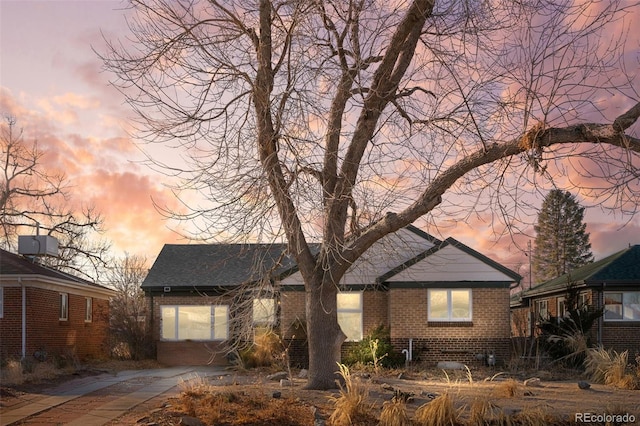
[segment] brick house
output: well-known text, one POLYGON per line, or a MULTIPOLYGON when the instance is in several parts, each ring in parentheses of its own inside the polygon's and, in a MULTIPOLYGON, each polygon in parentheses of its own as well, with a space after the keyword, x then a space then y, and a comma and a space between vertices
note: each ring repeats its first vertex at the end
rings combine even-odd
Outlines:
MULTIPOLYGON (((347 337, 345 347, 360 340, 380 324, 389 327, 393 344, 398 351, 411 348, 412 360, 427 363, 448 360, 476 362, 490 352, 500 360, 507 359, 510 351, 509 300, 510 289, 520 280, 520 276, 452 238, 441 241, 413 226, 409 226, 379 240, 352 266, 342 279, 338 296, 338 320, 347 337)), ((235 321, 231 290, 244 283, 262 283, 258 287, 264 290, 255 297, 250 305, 254 323, 267 323, 277 328, 283 337, 299 355, 304 338, 305 294, 303 282, 291 259, 284 255, 285 245, 165 245, 142 286, 152 307, 152 325, 158 345, 158 360, 164 363, 225 363, 224 357, 214 355, 215 350, 223 348, 235 321), (196 335, 191 335, 194 326, 202 330, 196 335)))
POLYGON ((640 352, 640 245, 634 245, 592 263, 576 269, 567 274, 537 285, 514 296, 511 300, 512 333, 515 339, 522 339, 536 334, 535 324, 541 318, 556 318, 565 314, 569 289, 577 294, 577 305, 598 309, 604 308, 604 313, 591 330, 593 343, 618 351, 628 350, 631 357, 640 352))
POLYGON ((86 280, 39 264, 34 259, 0 249, 0 337, 2 357, 16 357, 35 356, 39 359, 60 355, 68 356, 72 355, 82 359, 108 357, 109 300, 115 291, 86 280))

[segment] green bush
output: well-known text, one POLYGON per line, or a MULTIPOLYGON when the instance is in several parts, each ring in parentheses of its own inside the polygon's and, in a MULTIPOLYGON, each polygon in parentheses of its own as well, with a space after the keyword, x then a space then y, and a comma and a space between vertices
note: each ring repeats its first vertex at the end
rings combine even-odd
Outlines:
POLYGON ((403 365, 405 360, 405 356, 395 351, 391 343, 389 328, 383 325, 379 325, 360 341, 350 347, 347 351, 344 361, 346 365, 354 365, 358 364, 365 365, 374 365, 374 354, 380 366, 387 368, 395 368, 403 365))

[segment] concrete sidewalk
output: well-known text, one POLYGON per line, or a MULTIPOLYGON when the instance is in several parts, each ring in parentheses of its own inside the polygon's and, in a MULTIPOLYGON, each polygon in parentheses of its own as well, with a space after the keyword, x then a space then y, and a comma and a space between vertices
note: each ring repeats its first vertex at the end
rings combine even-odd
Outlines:
POLYGON ((134 407, 172 388, 182 381, 186 381, 197 376, 201 377, 226 374, 224 370, 214 367, 173 367, 170 368, 120 372, 116 375, 105 374, 93 377, 91 382, 79 384, 74 381, 65 383, 47 392, 50 396, 33 401, 28 405, 2 413, 0 420, 0 426, 7 426, 52 408, 60 406, 77 398, 122 382, 142 377, 157 378, 157 380, 141 389, 104 404, 67 424, 82 426, 97 426, 102 425, 118 417, 134 407))

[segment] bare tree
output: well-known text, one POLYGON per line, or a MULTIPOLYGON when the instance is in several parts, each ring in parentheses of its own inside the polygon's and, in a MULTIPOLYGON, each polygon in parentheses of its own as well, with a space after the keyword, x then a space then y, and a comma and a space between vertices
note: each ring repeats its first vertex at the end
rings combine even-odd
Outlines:
POLYGON ((426 0, 384 2, 375 0, 325 1, 304 0, 206 1, 132 0, 131 39, 112 41, 102 58, 137 115, 140 139, 146 141, 151 165, 181 179, 174 189, 191 213, 179 217, 195 225, 194 237, 205 239, 286 238, 289 252, 295 259, 306 285, 310 389, 331 387, 344 336, 337 323, 336 296, 344 272, 376 241, 424 216, 434 227, 452 219, 465 220, 474 214, 487 214, 510 231, 531 225, 529 207, 540 183, 573 184, 562 177, 567 168, 592 180, 581 185, 591 196, 630 213, 636 212, 640 195, 637 187, 639 140, 628 131, 640 114, 640 102, 630 83, 634 76, 624 73, 625 31, 607 37, 627 12, 622 2, 490 1, 437 2, 426 0), (629 109, 614 119, 601 114, 615 93, 629 109), (178 151, 173 157, 156 153, 153 142, 178 151), (191 192, 203 195, 206 200, 195 206, 191 192), (310 250, 311 241, 321 241, 319 253, 310 250))
POLYGON ((116 295, 110 300, 110 330, 113 341, 112 348, 112 354, 124 358, 137 360, 150 358, 154 352, 153 344, 146 316, 150 313, 147 306, 141 285, 147 275, 146 258, 125 253, 124 258, 112 262, 112 266, 106 274, 108 285, 116 291, 116 295))
POLYGON ((48 172, 44 168, 42 163, 44 152, 39 149, 36 141, 30 142, 25 141, 22 129, 18 129, 15 117, 6 116, 0 130, 0 174, 0 245, 6 248, 16 249, 18 233, 32 234, 43 232, 57 238, 59 243, 59 256, 55 258, 44 258, 42 262, 61 269, 95 277, 100 267, 104 266, 104 258, 110 245, 105 241, 95 237, 102 233, 103 217, 92 207, 87 207, 78 212, 70 208, 69 184, 65 175, 48 172))

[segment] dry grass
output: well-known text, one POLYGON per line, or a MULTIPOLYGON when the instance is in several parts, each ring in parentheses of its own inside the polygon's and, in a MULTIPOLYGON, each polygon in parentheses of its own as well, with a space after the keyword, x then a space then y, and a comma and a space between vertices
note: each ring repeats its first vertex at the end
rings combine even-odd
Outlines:
POLYGON ((394 398, 394 399, 384 402, 380 416, 379 426, 410 426, 411 422, 408 416, 405 402, 394 398))
POLYGON ((459 424, 459 413, 454 407, 452 398, 448 393, 444 393, 431 401, 422 405, 415 410, 414 423, 417 426, 453 426, 459 424))
POLYGON ((290 398, 276 399, 259 393, 231 392, 227 391, 215 392, 208 391, 202 392, 192 389, 181 394, 175 405, 175 411, 197 418, 206 424, 233 425, 268 425, 299 426, 313 424, 313 414, 311 409, 298 403, 290 398))
POLYGON ((615 351, 610 351, 601 347, 589 349, 585 361, 585 372, 594 382, 616 387, 622 389, 630 389, 632 390, 640 388, 640 377, 630 372, 631 367, 628 362, 628 352, 626 351, 619 353, 615 351))
POLYGON ((472 403, 469 412, 469 419, 467 424, 470 426, 482 426, 486 425, 488 420, 496 418, 500 412, 499 407, 492 403, 486 398, 476 398, 472 403))
POLYGON ((328 397, 334 405, 334 409, 330 416, 329 421, 333 426, 368 425, 375 421, 375 417, 372 412, 372 407, 369 401, 369 391, 366 385, 357 377, 352 377, 348 367, 342 364, 338 364, 340 370, 339 372, 345 382, 344 386, 340 386, 339 396, 328 397))
POLYGON ((500 383, 494 388, 493 393, 496 397, 507 398, 512 398, 519 397, 523 393, 521 387, 520 383, 513 379, 509 379, 500 383))
POLYGON ((4 367, 3 366, 0 372, 0 381, 5 385, 19 385, 25 382, 25 376, 22 365, 19 360, 9 360, 4 367))

